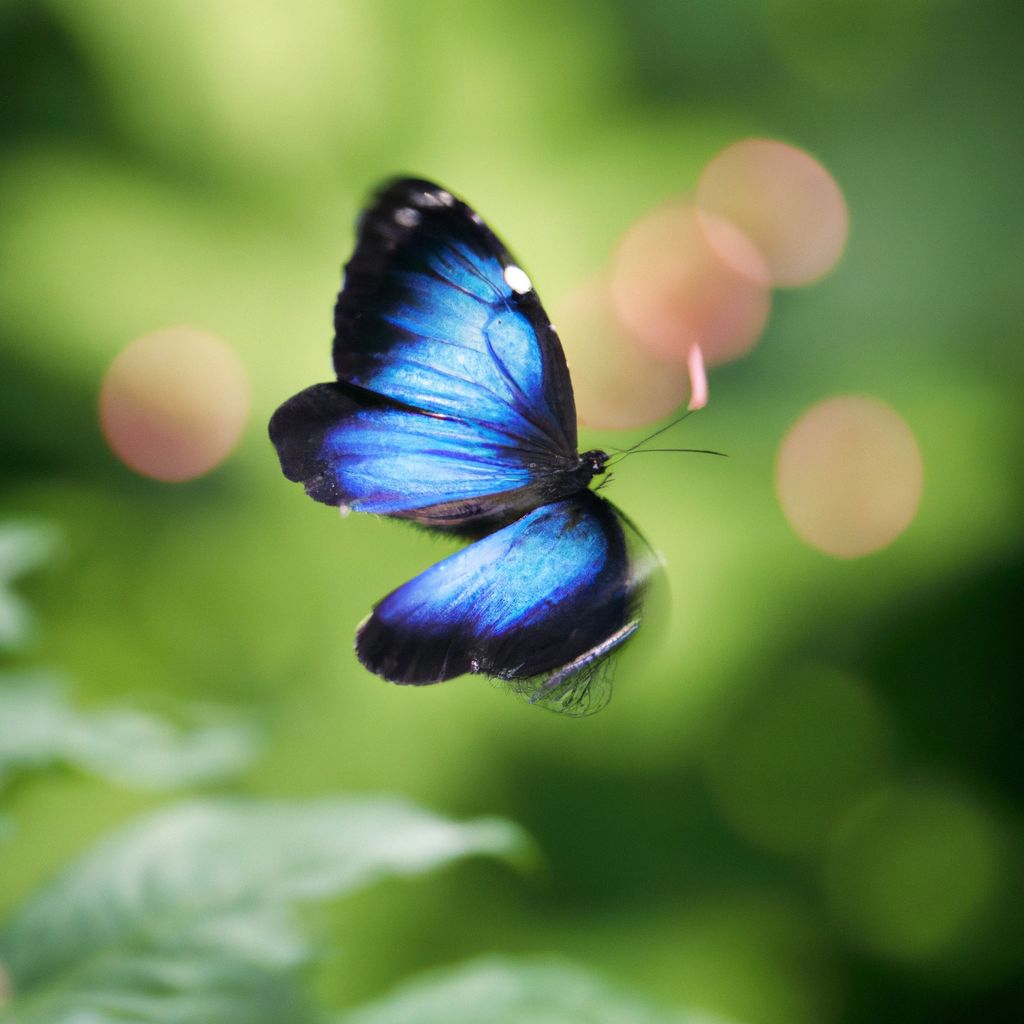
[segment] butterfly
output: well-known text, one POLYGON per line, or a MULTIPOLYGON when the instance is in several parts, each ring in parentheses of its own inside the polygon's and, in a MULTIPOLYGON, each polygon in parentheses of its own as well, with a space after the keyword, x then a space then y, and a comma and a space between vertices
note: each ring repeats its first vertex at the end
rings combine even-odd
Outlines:
POLYGON ((358 221, 356 243, 334 311, 333 362, 337 380, 308 387, 278 407, 268 428, 285 476, 326 505, 401 519, 462 538, 470 543, 382 598, 356 632, 355 651, 363 666, 394 683, 423 685, 474 672, 503 680, 536 703, 577 716, 597 710, 607 698, 606 657, 632 637, 640 623, 641 606, 658 559, 629 521, 588 485, 604 473, 610 456, 599 449, 578 453, 574 394, 562 345, 526 273, 475 211, 437 184, 407 177, 382 186, 358 221))

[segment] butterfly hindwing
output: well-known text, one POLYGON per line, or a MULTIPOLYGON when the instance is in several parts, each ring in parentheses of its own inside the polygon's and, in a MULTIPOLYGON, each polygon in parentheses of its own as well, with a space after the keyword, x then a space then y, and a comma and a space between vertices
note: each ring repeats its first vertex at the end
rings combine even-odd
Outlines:
POLYGON ((597 662, 631 635, 638 622, 640 601, 655 560, 648 549, 638 551, 636 535, 612 505, 588 490, 567 499, 540 507, 431 567, 381 600, 357 633, 356 650, 364 665, 390 681, 408 684, 431 684, 466 673, 479 673, 505 680, 534 700, 566 710, 589 711, 590 683, 597 662))
POLYGON ((315 499, 370 512, 402 516, 447 529, 477 520, 497 523, 578 489, 571 476, 579 466, 572 388, 560 343, 528 279, 498 239, 468 206, 429 182, 405 178, 384 188, 361 219, 357 242, 335 310, 334 361, 339 383, 312 387, 281 406, 271 422, 271 433, 287 477, 302 482, 315 499))

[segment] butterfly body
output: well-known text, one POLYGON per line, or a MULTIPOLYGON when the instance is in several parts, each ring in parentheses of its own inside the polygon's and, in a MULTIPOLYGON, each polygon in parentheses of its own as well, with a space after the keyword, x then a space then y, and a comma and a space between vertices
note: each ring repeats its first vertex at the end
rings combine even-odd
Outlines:
POLYGON ((327 504, 412 521, 429 528, 474 538, 474 542, 383 598, 357 632, 356 651, 365 666, 393 682, 423 684, 473 672, 522 683, 535 700, 566 710, 591 710, 590 682, 603 656, 633 635, 652 560, 650 551, 616 509, 588 488, 609 460, 602 450, 578 451, 573 392, 562 348, 527 275, 476 213, 437 184, 405 178, 383 188, 359 221, 357 244, 335 307, 333 361, 338 380, 307 388, 279 407, 269 428, 286 477, 303 484, 310 497, 327 504))

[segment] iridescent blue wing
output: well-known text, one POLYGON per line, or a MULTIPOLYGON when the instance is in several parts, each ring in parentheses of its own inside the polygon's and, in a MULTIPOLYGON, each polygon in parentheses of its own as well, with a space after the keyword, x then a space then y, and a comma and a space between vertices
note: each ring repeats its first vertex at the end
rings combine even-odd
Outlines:
POLYGON ((527 276, 472 209, 436 185, 406 178, 384 188, 360 220, 356 251, 348 264, 335 311, 334 363, 339 383, 309 388, 280 407, 269 427, 287 477, 299 481, 316 500, 448 527, 474 520, 503 520, 579 489, 574 397, 561 345, 527 276))
POLYGON ((641 601, 657 559, 613 506, 589 490, 568 499, 538 508, 438 563, 385 597, 358 630, 355 650, 365 666, 393 683, 430 684, 472 672, 503 679, 535 701, 575 715, 595 711, 601 703, 593 684, 605 657, 629 638, 639 623, 641 601))
POLYGON ((434 183, 404 178, 386 186, 360 220, 358 245, 346 269, 345 285, 335 307, 334 365, 339 378, 436 415, 464 416, 574 456, 577 448, 575 405, 562 347, 530 281, 506 248, 471 208, 434 183))

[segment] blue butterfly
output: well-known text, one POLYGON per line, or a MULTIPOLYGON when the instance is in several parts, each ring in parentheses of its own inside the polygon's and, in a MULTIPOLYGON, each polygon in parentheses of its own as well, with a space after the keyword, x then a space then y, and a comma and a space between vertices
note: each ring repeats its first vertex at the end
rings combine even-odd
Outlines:
POLYGON ((314 385, 282 404, 269 422, 285 477, 302 484, 313 499, 339 508, 396 517, 473 541, 382 599, 356 631, 356 654, 366 667, 389 681, 420 686, 475 672, 504 680, 534 702, 576 715, 595 711, 607 697, 608 687, 595 685, 607 655, 627 641, 639 626, 641 602, 658 559, 621 513, 587 487, 610 459, 604 451, 578 452, 573 390, 561 344, 526 273, 474 211, 441 187, 423 180, 401 179, 382 187, 359 221, 357 242, 336 304, 333 359, 338 381, 314 385))

